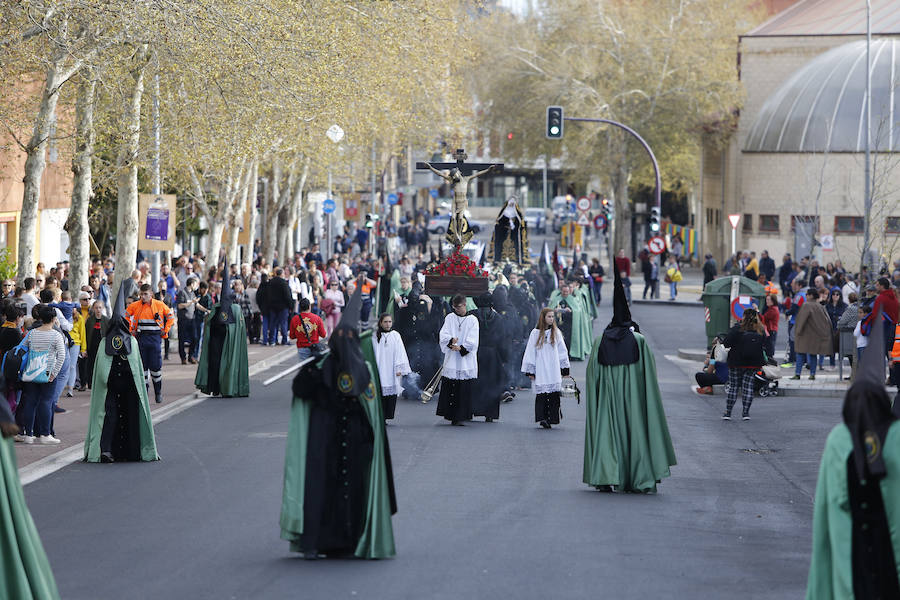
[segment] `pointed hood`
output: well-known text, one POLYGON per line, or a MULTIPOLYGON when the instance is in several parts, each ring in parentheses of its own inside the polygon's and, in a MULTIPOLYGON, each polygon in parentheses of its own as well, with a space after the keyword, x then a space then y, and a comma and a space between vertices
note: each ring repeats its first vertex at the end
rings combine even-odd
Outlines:
POLYGON ((105 351, 108 356, 128 356, 131 352, 131 342, 130 321, 126 313, 126 298, 130 296, 135 285, 133 279, 127 278, 121 284, 114 305, 110 321, 104 336, 105 344, 105 351))
POLYGON ((362 303, 361 297, 362 285, 357 279, 357 287, 342 313, 341 319, 330 336, 328 343, 331 353, 325 365, 325 376, 329 385, 334 385, 337 392, 346 397, 358 397, 365 391, 371 379, 360 345, 359 320, 362 303))
POLYGON ((615 270, 613 301, 613 317, 602 336, 597 360, 602 364, 611 366, 632 364, 640 360, 640 353, 633 331, 639 331, 637 324, 632 321, 630 310, 626 298, 623 284, 619 272, 615 270))
POLYGON ((223 273, 223 277, 221 283, 222 288, 218 307, 214 318, 225 324, 233 324, 237 321, 231 305, 234 303, 234 294, 231 285, 231 281, 229 269, 225 268, 223 273))
POLYGON ((613 311, 613 316, 608 327, 635 327, 635 330, 639 331, 637 324, 633 322, 626 296, 622 279, 618 270, 614 269, 613 311))
POLYGON ((891 404, 884 385, 884 325, 880 309, 872 318, 872 326, 867 346, 860 360, 855 381, 846 394, 842 413, 844 421, 850 431, 853 444, 853 458, 858 476, 862 479, 880 479, 886 475, 886 469, 882 454, 882 449, 887 432, 891 425, 898 417, 892 413, 891 404))

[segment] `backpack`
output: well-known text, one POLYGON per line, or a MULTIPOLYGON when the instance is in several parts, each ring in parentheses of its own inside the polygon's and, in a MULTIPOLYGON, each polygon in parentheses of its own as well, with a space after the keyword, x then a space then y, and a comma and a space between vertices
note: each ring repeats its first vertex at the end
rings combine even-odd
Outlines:
POLYGON ((23 345, 24 340, 6 352, 0 364, 0 370, 5 380, 10 383, 21 382, 21 373, 26 363, 27 359, 28 349, 23 345))

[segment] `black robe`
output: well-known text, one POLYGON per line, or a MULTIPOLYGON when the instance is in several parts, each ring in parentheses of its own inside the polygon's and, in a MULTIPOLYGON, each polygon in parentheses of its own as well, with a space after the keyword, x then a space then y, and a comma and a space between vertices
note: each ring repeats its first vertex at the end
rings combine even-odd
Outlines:
POLYGON ((406 307, 396 307, 395 312, 393 329, 399 333, 406 349, 409 358, 411 371, 419 375, 419 388, 426 387, 440 367, 442 359, 442 355, 438 346, 438 340, 441 322, 439 301, 435 300, 430 311, 425 301, 413 296, 406 307))
POLYGON ((201 357, 201 361, 206 361, 207 370, 208 394, 216 396, 221 394, 220 370, 227 332, 227 324, 223 322, 220 318, 212 318, 208 320, 207 325, 210 329, 207 353, 207 357, 201 357))
POLYGON ((141 461, 141 441, 139 395, 135 387, 134 377, 127 356, 116 355, 112 359, 107 386, 107 392, 105 402, 105 416, 101 432, 100 445, 100 453, 109 453, 117 461, 141 461))
MULTIPOLYGON (((566 346, 571 352, 572 345, 571 344, 574 319, 574 315, 572 311, 557 311, 557 321, 559 329, 563 334, 566 346)), ((558 308, 569 308, 568 304, 565 298, 561 298, 559 302, 558 308)))
POLYGON ((499 418, 501 397, 504 390, 508 388, 508 378, 503 358, 507 351, 501 352, 501 348, 508 348, 508 344, 503 332, 502 317, 489 307, 483 307, 469 313, 475 315, 479 323, 479 344, 477 352, 478 376, 473 391, 471 406, 473 415, 494 419, 499 418))
POLYGON ((353 553, 365 526, 367 494, 367 479, 373 454, 374 434, 359 399, 345 397, 338 393, 332 381, 326 381, 322 371, 309 364, 294 380, 294 390, 303 390, 304 396, 311 401, 306 463, 303 531, 300 544, 304 551, 314 550, 330 555, 349 555, 353 553))

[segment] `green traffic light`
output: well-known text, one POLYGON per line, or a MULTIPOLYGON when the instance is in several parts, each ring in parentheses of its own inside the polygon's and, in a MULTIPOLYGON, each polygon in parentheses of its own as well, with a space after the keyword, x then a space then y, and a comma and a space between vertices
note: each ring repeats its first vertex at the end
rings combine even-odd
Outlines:
POLYGON ((559 127, 557 126, 552 126, 550 129, 550 133, 553 135, 557 135, 559 132, 559 127))

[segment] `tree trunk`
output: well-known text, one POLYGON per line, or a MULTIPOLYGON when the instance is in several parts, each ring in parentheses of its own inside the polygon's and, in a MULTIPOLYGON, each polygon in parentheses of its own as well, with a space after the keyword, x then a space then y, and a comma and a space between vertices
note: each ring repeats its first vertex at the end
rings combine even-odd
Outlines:
POLYGON ((251 184, 247 209, 250 210, 248 241, 245 253, 245 262, 252 263, 254 258, 253 252, 256 236, 256 229, 258 221, 259 213, 257 205, 258 193, 258 160, 255 160, 252 165, 251 174, 251 184))
POLYGON ((627 256, 633 259, 631 243, 632 233, 631 228, 632 212, 628 192, 628 183, 630 175, 629 169, 623 160, 617 167, 613 180, 613 184, 615 196, 615 224, 613 253, 617 253, 620 249, 624 249, 627 256))
POLYGON ((92 159, 94 151, 95 132, 93 122, 96 81, 92 69, 87 68, 79 88, 76 104, 76 123, 75 136, 76 152, 72 162, 72 170, 74 174, 72 204, 66 229, 70 237, 69 249, 71 268, 69 276, 69 289, 78 290, 88 283, 90 260, 88 212, 90 202, 93 196, 92 185, 92 159))
POLYGON ((50 134, 56 122, 56 110, 61 82, 59 72, 63 56, 49 65, 44 88, 32 135, 26 147, 26 154, 23 201, 21 210, 19 232, 17 281, 21 284, 24 278, 33 276, 35 271, 35 242, 37 235, 37 220, 42 176, 46 166, 46 151, 50 134))
POLYGON ((277 226, 277 246, 279 265, 283 267, 288 264, 287 247, 287 242, 291 232, 289 226, 288 206, 284 206, 279 210, 277 226))
POLYGON ((226 220, 218 218, 208 219, 209 232, 208 237, 207 268, 219 266, 219 257, 222 246, 222 241, 224 230, 226 226, 226 220))
POLYGON ((265 200, 266 206, 265 223, 263 224, 261 252, 268 266, 272 266, 276 249, 277 239, 275 234, 277 226, 278 216, 278 202, 280 198, 280 189, 282 170, 280 160, 276 159, 273 164, 270 188, 270 192, 265 200))
POLYGON ((236 203, 232 208, 228 222, 229 235, 226 245, 226 261, 227 265, 234 264, 240 265, 240 257, 238 239, 247 206, 249 194, 254 176, 254 169, 252 164, 249 165, 240 182, 240 188, 237 194, 236 203))
POLYGON ((139 225, 138 204, 138 172, 137 157, 139 149, 141 116, 141 102, 144 86, 144 75, 149 55, 147 43, 140 45, 133 58, 133 67, 131 71, 133 82, 130 95, 123 114, 123 122, 127 128, 125 139, 119 149, 117 158, 118 180, 118 195, 116 258, 114 289, 117 290, 122 281, 129 277, 136 264, 139 225))

